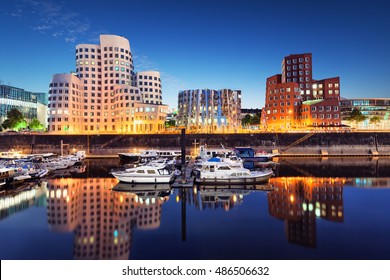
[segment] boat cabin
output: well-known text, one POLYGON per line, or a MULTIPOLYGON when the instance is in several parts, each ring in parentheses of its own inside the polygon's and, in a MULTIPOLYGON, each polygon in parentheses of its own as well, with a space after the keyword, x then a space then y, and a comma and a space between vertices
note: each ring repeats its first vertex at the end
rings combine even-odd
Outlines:
POLYGON ((240 148, 235 148, 233 149, 236 155, 241 158, 254 157, 255 157, 255 150, 252 148, 247 147, 244 147, 240 148))

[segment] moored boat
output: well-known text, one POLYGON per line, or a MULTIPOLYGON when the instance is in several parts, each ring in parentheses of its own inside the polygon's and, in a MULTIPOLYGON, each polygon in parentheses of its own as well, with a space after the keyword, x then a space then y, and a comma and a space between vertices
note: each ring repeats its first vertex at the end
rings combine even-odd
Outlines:
POLYGON ((154 164, 150 165, 146 164, 147 165, 143 165, 133 168, 129 168, 124 170, 112 171, 110 173, 121 182, 132 183, 169 183, 173 181, 173 171, 168 168, 166 164, 159 164, 161 165, 154 164))
POLYGON ((245 168, 234 166, 230 163, 226 162, 208 162, 203 164, 201 169, 195 178, 195 182, 199 184, 212 184, 216 185, 221 184, 251 184, 264 183, 268 181, 274 174, 272 170, 266 169, 259 171, 251 171, 245 168))

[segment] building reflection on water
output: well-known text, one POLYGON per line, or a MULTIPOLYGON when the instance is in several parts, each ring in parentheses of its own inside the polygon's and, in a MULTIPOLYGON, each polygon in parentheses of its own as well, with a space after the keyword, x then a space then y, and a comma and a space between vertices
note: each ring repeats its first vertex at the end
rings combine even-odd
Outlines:
POLYGON ((161 206, 169 197, 142 197, 130 192, 116 192, 111 190, 117 183, 117 179, 109 178, 90 178, 84 179, 63 178, 49 180, 47 188, 47 207, 48 223, 53 231, 74 231, 74 259, 128 259, 131 248, 131 241, 134 227, 144 230, 159 228, 161 219, 161 206))
POLYGON ((284 220, 285 226, 285 235, 289 242, 305 246, 312 247, 316 247, 316 223, 317 219, 323 219, 335 222, 344 222, 343 201, 343 187, 346 181, 345 178, 287 177, 270 178, 270 183, 274 186, 274 190, 268 193, 268 207, 270 215, 278 219, 284 220))
POLYGON ((6 190, 2 190, 0 194, 0 220, 7 218, 17 213, 25 210, 31 207, 46 207, 46 202, 45 195, 47 183, 45 182, 38 183, 40 184, 33 183, 20 186, 10 189, 6 190))
POLYGON ((154 230, 160 227, 162 212, 162 205, 169 200, 171 193, 177 203, 181 203, 182 221, 182 240, 186 241, 186 205, 194 205, 197 211, 211 211, 218 210, 229 211, 236 207, 242 207, 245 203, 246 198, 255 192, 263 192, 268 202, 268 210, 271 217, 284 221, 285 237, 291 243, 312 248, 316 247, 317 223, 320 219, 336 223, 344 223, 343 190, 344 185, 362 188, 390 188, 390 178, 356 178, 350 179, 340 178, 296 177, 273 177, 267 185, 227 187, 219 186, 206 186, 171 190, 169 186, 161 190, 154 185, 148 190, 148 185, 140 186, 119 183, 115 178, 54 178, 43 182, 1 192, 0 201, 1 220, 31 207, 47 207, 47 220, 50 230, 56 232, 70 232, 74 234, 73 245, 73 254, 75 259, 128 259, 131 253, 132 241, 135 230, 154 230), (123 191, 114 191, 118 188, 123 191))

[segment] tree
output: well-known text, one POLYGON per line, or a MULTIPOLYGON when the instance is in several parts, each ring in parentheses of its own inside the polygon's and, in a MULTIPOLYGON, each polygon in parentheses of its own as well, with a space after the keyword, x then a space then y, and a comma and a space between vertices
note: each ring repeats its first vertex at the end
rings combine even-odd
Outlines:
POLYGON ((44 128, 43 124, 41 124, 39 120, 35 118, 33 119, 32 119, 29 125, 30 130, 36 130, 34 131, 40 130, 44 130, 44 128))
POLYGON ((365 121, 367 118, 368 117, 361 113, 361 112, 358 108, 354 108, 346 119, 347 120, 351 122, 355 122, 357 126, 358 124, 359 123, 365 121))
POLYGON ((252 118, 250 114, 246 114, 242 119, 242 126, 246 126, 251 123, 251 120, 252 118))
POLYGON ((376 126, 380 123, 381 119, 377 116, 374 116, 370 118, 370 124, 374 124, 372 125, 376 126))
POLYGON ((257 114, 253 116, 252 115, 250 122, 250 124, 255 125, 261 124, 260 123, 260 118, 257 114))
POLYGON ((177 126, 176 125, 176 121, 172 119, 165 121, 165 126, 166 128, 171 127, 177 126))
POLYGON ((17 109, 16 108, 12 108, 7 114, 7 119, 2 123, 2 127, 5 129, 19 129, 27 127, 27 124, 22 113, 17 109))

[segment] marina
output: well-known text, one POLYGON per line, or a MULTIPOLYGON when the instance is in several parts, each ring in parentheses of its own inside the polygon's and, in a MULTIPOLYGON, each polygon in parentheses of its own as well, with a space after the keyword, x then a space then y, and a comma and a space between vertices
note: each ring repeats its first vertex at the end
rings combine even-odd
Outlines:
MULTIPOLYGON (((173 184, 137 184, 121 183, 109 174, 111 170, 123 167, 118 157, 111 159, 86 159, 84 171, 77 173, 63 173, 57 176, 47 176, 36 181, 28 182, 3 189, 0 198, 0 235, 4 241, 0 246, 0 259, 221 259, 387 259, 389 249, 387 240, 390 233, 390 225, 385 214, 389 211, 390 181, 388 174, 390 163, 388 159, 351 158, 322 160, 318 159, 290 158, 280 161, 273 169, 274 175, 266 184, 222 185, 195 185, 179 176, 173 184), (372 238, 366 239, 368 232, 372 238)), ((185 179, 191 179, 189 170, 185 170, 185 179)))

